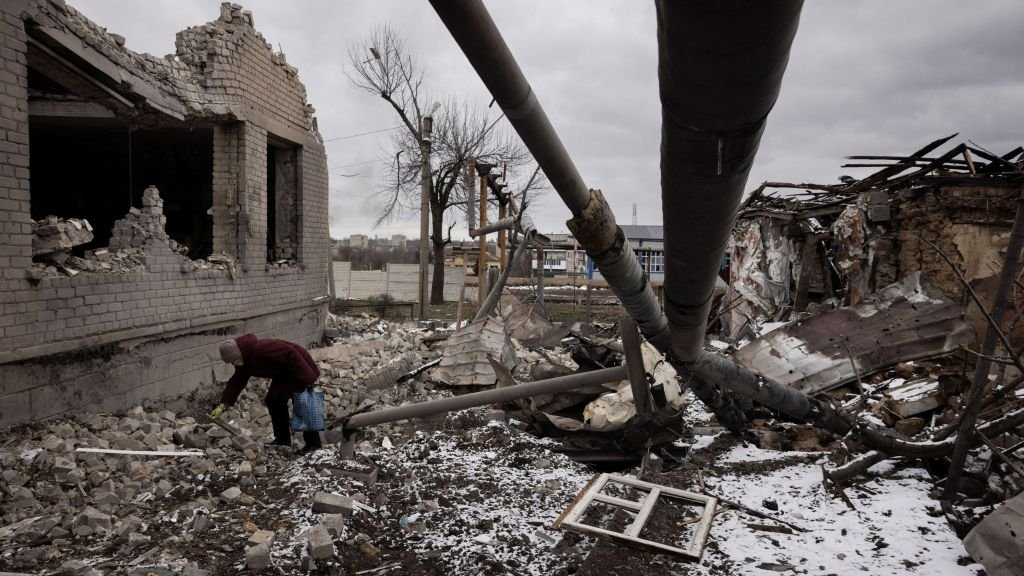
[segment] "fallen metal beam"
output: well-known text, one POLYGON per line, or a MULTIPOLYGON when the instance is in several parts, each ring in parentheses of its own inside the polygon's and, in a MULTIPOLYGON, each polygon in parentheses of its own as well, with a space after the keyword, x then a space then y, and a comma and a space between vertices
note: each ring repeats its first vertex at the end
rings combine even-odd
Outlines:
POLYGON ((344 422, 344 430, 354 429, 407 419, 418 418, 481 406, 511 401, 540 395, 564 392, 587 386, 618 382, 629 378, 625 365, 610 368, 499 388, 415 404, 355 415, 344 422))

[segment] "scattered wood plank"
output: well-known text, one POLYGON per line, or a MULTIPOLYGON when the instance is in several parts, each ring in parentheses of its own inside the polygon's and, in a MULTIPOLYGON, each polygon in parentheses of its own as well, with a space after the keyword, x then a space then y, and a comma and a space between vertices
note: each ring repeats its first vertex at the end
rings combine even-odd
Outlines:
POLYGON ((88 448, 76 448, 75 452, 88 453, 113 454, 132 455, 159 456, 179 457, 184 456, 196 456, 203 457, 207 455, 204 452, 196 450, 182 451, 155 451, 133 450, 108 449, 88 448))

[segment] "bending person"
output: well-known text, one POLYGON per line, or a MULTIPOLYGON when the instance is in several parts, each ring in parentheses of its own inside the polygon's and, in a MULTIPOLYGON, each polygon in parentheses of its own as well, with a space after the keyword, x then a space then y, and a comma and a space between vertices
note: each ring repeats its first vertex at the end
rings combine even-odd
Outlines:
MULTIPOLYGON (((305 348, 297 344, 277 339, 258 339, 254 334, 246 334, 235 339, 225 341, 220 344, 219 350, 222 360, 235 366, 235 372, 226 385, 219 404, 210 415, 214 419, 219 417, 225 408, 234 404, 252 376, 272 379, 264 402, 272 421, 274 441, 268 444, 291 447, 291 429, 288 403, 292 395, 314 385, 320 374, 317 365, 305 348)), ((303 431, 305 445, 298 453, 305 454, 322 447, 318 431, 303 431)))

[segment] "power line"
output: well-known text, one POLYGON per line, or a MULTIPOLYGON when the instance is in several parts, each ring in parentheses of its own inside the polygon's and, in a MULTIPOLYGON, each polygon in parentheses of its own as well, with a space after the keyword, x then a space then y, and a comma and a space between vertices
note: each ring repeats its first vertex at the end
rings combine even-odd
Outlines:
POLYGON ((400 125, 388 128, 365 132, 361 133, 353 134, 335 138, 325 139, 324 142, 328 142, 349 139, 362 136, 385 132, 399 128, 404 127, 400 125))
POLYGON ((383 160, 377 159, 375 160, 371 160, 359 162, 336 166, 329 167, 328 170, 333 170, 362 165, 379 162, 383 160))

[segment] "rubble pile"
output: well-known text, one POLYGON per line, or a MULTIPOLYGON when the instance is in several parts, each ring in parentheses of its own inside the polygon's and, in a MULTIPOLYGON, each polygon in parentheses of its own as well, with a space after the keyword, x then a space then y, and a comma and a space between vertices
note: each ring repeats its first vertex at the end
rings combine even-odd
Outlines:
POLYGON ((151 185, 143 191, 142 200, 142 208, 131 207, 126 217, 116 221, 113 227, 109 248, 116 251, 127 248, 141 248, 152 240, 168 240, 165 230, 166 222, 166 217, 163 213, 163 201, 157 188, 151 185))
POLYGON ((71 253, 71 248, 91 242, 93 238, 92 228, 87 220, 74 218, 64 219, 52 215, 32 223, 32 253, 35 261, 28 270, 28 277, 36 282, 43 277, 59 275, 59 270, 71 265, 68 261, 75 258, 71 253))
POLYGON ((227 254, 213 254, 205 259, 188 259, 189 247, 169 238, 165 232, 166 218, 163 212, 163 201, 156 186, 148 186, 142 193, 142 208, 131 207, 127 215, 115 222, 108 247, 84 251, 84 257, 72 256, 70 248, 93 241, 92 228, 86 220, 72 219, 65 220, 52 216, 34 223, 33 255, 42 262, 34 263, 27 274, 34 280, 63 275, 74 276, 81 272, 122 274, 147 271, 148 249, 154 246, 166 247, 179 258, 181 272, 216 270, 227 270, 234 278, 237 261, 234 256, 227 254))
POLYGON ((32 247, 32 255, 61 265, 70 255, 70 249, 75 246, 88 243, 93 239, 92 228, 87 220, 74 218, 64 219, 51 215, 43 219, 33 222, 32 227, 33 236, 32 247))

